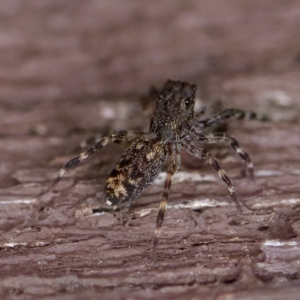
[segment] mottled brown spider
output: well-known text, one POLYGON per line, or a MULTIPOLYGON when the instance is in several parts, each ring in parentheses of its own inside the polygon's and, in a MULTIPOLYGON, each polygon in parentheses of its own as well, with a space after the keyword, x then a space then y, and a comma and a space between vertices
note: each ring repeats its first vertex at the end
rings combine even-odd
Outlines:
MULTIPOLYGON (((173 176, 179 168, 181 159, 180 154, 183 147, 189 153, 198 158, 209 162, 226 184, 230 194, 236 205, 237 209, 241 212, 241 206, 230 180, 213 155, 205 149, 205 144, 228 142, 245 162, 251 178, 253 178, 253 165, 248 154, 242 149, 234 138, 224 133, 205 133, 203 129, 231 117, 240 118, 247 116, 244 111, 233 109, 228 109, 209 119, 202 120, 196 119, 194 113, 196 86, 185 82, 168 80, 160 91, 156 92, 156 107, 150 125, 149 133, 142 133, 121 131, 104 137, 89 150, 70 160, 60 171, 57 181, 61 179, 67 170, 75 167, 95 152, 111 142, 118 143, 125 143, 129 145, 106 181, 106 188, 107 204, 116 208, 121 204, 128 203, 140 196, 146 187, 151 184, 164 167, 166 169, 167 175, 164 186, 164 190, 158 213, 155 234, 155 241, 159 235, 163 220, 173 176)), ((252 113, 247 117, 256 118, 256 114, 252 113)))

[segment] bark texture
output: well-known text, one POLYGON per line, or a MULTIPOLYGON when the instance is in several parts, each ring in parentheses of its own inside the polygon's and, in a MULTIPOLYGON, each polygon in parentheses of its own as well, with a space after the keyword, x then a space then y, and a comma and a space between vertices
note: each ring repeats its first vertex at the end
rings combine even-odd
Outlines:
POLYGON ((173 1, 120 1, 3 0, 0 4, 0 251, 0 294, 3 299, 281 299, 298 299, 300 290, 300 139, 299 135, 300 93, 300 5, 298 1, 275 0, 173 1), (242 214, 238 214, 225 186, 208 164, 182 153, 182 167, 174 178, 159 244, 154 253, 152 243, 158 205, 163 193, 163 173, 127 211, 92 213, 93 208, 105 207, 104 183, 123 150, 117 145, 109 145, 71 173, 54 188, 45 193, 61 166, 81 151, 80 143, 97 134, 103 135, 111 130, 148 129, 151 103, 139 100, 153 84, 161 84, 168 78, 188 81, 199 85, 198 107, 206 106, 211 113, 221 105, 267 114, 272 120, 268 122, 246 121, 231 121, 226 130, 236 138, 254 160, 256 181, 252 182, 241 174, 243 163, 228 144, 210 148, 230 177, 241 200, 249 209, 242 214))

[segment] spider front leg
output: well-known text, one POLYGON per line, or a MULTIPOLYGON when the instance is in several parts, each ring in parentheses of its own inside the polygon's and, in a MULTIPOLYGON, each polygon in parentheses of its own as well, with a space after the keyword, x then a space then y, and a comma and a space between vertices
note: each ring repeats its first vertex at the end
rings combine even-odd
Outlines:
POLYGON ((110 142, 112 142, 120 144, 129 144, 136 138, 142 135, 144 133, 129 131, 130 132, 124 131, 119 131, 119 132, 109 135, 111 136, 104 137, 93 146, 93 147, 88 150, 81 153, 76 157, 67 162, 64 167, 60 170, 58 175, 53 184, 55 184, 59 182, 63 177, 67 171, 76 167, 82 162, 86 159, 92 154, 101 149, 105 146, 110 142))
POLYGON ((236 139, 224 133, 211 133, 205 134, 201 132, 194 131, 194 133, 193 137, 197 140, 207 143, 207 144, 220 143, 226 142, 230 144, 233 149, 238 153, 241 158, 245 161, 248 172, 251 180, 253 180, 254 179, 253 162, 252 162, 248 153, 243 150, 236 139))
POLYGON ((196 157, 204 160, 208 160, 211 165, 217 172, 220 178, 224 181, 231 196, 236 205, 237 210, 242 213, 242 206, 235 192, 235 190, 229 178, 226 173, 221 167, 217 160, 213 157, 211 153, 208 152, 204 149, 198 148, 194 143, 194 142, 189 139, 186 138, 183 144, 187 151, 191 154, 196 157))
POLYGON ((174 149, 170 148, 173 146, 170 146, 169 149, 170 155, 167 162, 167 176, 164 185, 164 191, 162 199, 160 203, 159 209, 157 217, 156 226, 154 237, 154 247, 157 245, 159 236, 160 236, 161 228, 164 218, 164 216, 167 204, 168 197, 172 182, 172 178, 178 169, 180 165, 180 160, 181 162, 179 151, 178 149, 174 149))

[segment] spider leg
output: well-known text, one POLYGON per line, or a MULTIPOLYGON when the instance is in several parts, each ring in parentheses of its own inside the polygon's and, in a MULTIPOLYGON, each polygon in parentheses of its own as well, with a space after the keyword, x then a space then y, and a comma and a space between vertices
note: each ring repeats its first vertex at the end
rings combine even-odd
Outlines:
POLYGON ((236 195, 235 190, 229 178, 226 174, 225 172, 220 166, 218 162, 211 154, 207 153, 206 152, 207 158, 208 160, 211 165, 217 172, 220 178, 224 181, 227 186, 228 190, 230 193, 231 197, 235 203, 238 211, 241 212, 242 212, 241 204, 236 195))
POLYGON ((248 154, 248 153, 243 150, 236 139, 224 133, 211 133, 205 134, 201 132, 201 133, 194 131, 194 138, 197 140, 208 143, 208 144, 219 143, 228 142, 231 146, 241 158, 245 161, 248 172, 251 179, 252 181, 254 178, 253 163, 248 154))
POLYGON ((119 131, 115 133, 111 134, 111 141, 118 144, 124 144, 127 146, 128 146, 137 138, 138 138, 146 133, 139 131, 135 131, 129 130, 131 131, 119 131))
POLYGON ((55 183, 59 182, 63 177, 67 171, 76 167, 83 161, 89 157, 92 154, 106 146, 107 144, 111 139, 110 137, 104 137, 99 141, 91 148, 88 150, 81 153, 76 157, 67 162, 63 168, 61 169, 60 170, 58 175, 54 182, 55 183))
POLYGON ((267 116, 263 115, 258 115, 257 113, 253 112, 247 112, 237 109, 226 109, 219 114, 211 118, 197 121, 197 125, 201 128, 204 128, 209 126, 215 123, 220 123, 232 117, 236 119, 242 119, 257 120, 266 121, 270 119, 267 116))
POLYGON ((82 162, 86 159, 92 154, 101 149, 105 146, 110 142, 112 142, 120 144, 130 144, 134 139, 142 134, 141 132, 125 131, 120 131, 116 133, 114 133, 109 136, 104 137, 88 150, 81 153, 76 157, 67 162, 64 167, 60 170, 58 175, 56 179, 54 181, 53 185, 59 182, 63 177, 67 171, 76 167, 82 162))
POLYGON ((180 150, 170 148, 172 147, 171 145, 169 149, 170 155, 167 164, 167 176, 164 185, 164 191, 161 202, 160 201, 159 209, 157 217, 156 226, 154 237, 154 247, 157 245, 159 236, 160 236, 161 228, 164 218, 164 216, 167 204, 168 197, 172 182, 172 178, 178 169, 180 165, 180 161, 181 161, 179 152, 180 150))
POLYGON ((217 160, 213 157, 211 153, 207 152, 205 149, 197 147, 194 143, 194 142, 188 139, 184 139, 184 145, 187 151, 191 154, 196 157, 204 160, 208 160, 210 164, 217 172, 220 178, 224 181, 231 196, 231 197, 235 203, 238 211, 240 212, 242 211, 242 207, 240 202, 236 194, 235 189, 232 184, 231 181, 224 170, 221 167, 217 160))

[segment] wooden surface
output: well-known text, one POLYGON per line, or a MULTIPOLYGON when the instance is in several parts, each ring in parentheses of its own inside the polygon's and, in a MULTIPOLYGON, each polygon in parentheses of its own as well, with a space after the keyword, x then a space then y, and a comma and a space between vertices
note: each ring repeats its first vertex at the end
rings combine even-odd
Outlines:
POLYGON ((72 1, 7 0, 0 3, 0 228, 0 294, 2 299, 202 299, 298 299, 300 290, 300 182, 300 147, 299 128, 300 98, 300 2, 287 0, 245 1, 129 1, 72 1), (208 164, 182 153, 182 165, 174 180, 160 240, 154 253, 152 242, 158 205, 162 195, 164 174, 127 210, 116 213, 91 213, 95 207, 105 208, 104 183, 123 149, 116 145, 109 145, 77 169, 71 172, 54 188, 44 194, 62 165, 81 151, 80 144, 95 134, 105 134, 110 130, 147 129, 149 125, 149 109, 142 109, 141 98, 153 84, 162 84, 167 78, 185 80, 198 85, 198 107, 206 106, 209 113, 219 106, 253 110, 270 116, 271 122, 231 121, 227 129, 251 155, 255 166, 255 182, 241 175, 243 163, 227 144, 210 148, 229 175, 242 201, 249 208, 242 215, 238 214, 224 185, 208 164))

